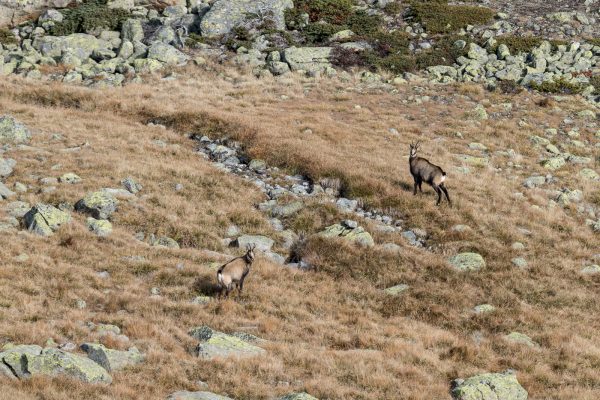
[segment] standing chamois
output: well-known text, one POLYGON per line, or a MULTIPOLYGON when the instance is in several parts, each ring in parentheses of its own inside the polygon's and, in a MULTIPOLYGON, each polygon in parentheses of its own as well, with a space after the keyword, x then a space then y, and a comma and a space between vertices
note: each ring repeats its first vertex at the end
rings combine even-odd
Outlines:
POLYGON ((425 182, 430 185, 434 189, 438 196, 436 205, 439 205, 442 197, 442 192, 443 192, 449 204, 452 204, 448 194, 448 192, 444 185, 446 174, 440 167, 431 163, 426 158, 417 157, 417 152, 419 148, 420 142, 410 143, 410 152, 409 159, 410 171, 414 179, 414 189, 413 194, 417 195, 417 187, 422 193, 421 182, 425 182))
POLYGON ((231 290, 237 285, 238 291, 238 297, 240 296, 243 288, 243 284, 246 277, 249 273, 254 259, 254 250, 257 245, 247 245, 246 252, 243 256, 235 258, 219 268, 217 274, 217 279, 220 289, 219 297, 223 296, 228 297, 231 290))

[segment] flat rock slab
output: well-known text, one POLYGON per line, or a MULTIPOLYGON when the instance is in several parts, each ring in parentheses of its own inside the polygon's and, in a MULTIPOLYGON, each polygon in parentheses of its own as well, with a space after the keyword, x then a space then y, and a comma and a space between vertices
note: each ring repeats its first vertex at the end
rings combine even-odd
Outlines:
POLYGON ((503 373, 487 373, 471 377, 464 380, 459 379, 454 381, 454 386, 451 392, 453 399, 458 400, 527 400, 528 396, 527 392, 518 382, 515 374, 511 372, 503 373))
POLYGON ((196 392, 184 391, 178 391, 168 396, 166 400, 234 400, 228 397, 219 395, 214 393, 201 391, 196 392))
POLYGON ((362 227, 359 227, 352 229, 342 225, 343 224, 335 224, 326 228, 321 232, 319 233, 321 236, 334 238, 335 237, 340 237, 353 242, 357 243, 361 245, 370 247, 375 244, 373 239, 369 232, 365 231, 362 227))
POLYGON ((217 358, 234 357, 249 357, 259 355, 266 353, 264 349, 249 343, 237 337, 214 330, 206 326, 201 326, 193 329, 189 332, 190 336, 200 341, 196 349, 198 357, 209 360, 217 358))

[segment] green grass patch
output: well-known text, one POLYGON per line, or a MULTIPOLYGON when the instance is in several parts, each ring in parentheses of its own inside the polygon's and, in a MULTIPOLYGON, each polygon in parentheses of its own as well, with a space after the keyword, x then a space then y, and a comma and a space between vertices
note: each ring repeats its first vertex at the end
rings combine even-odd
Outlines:
POLYGON ((456 5, 449 5, 444 1, 428 1, 418 2, 414 1, 411 5, 409 12, 409 16, 424 26, 425 30, 429 33, 440 34, 456 32, 468 25, 479 25, 484 24, 491 20, 495 13, 492 9, 484 7, 456 5))
POLYGON ((120 31, 122 24, 132 16, 128 11, 121 9, 110 9, 107 5, 105 0, 89 0, 74 8, 65 9, 61 11, 64 17, 63 21, 54 25, 51 30, 51 34, 55 36, 62 36, 77 33, 84 33, 93 31, 97 29, 102 29, 116 31, 120 31))
MULTIPOLYGON (((496 37, 496 43, 493 48, 494 52, 502 44, 506 45, 512 54, 525 53, 531 52, 535 48, 540 46, 545 39, 541 38, 542 37, 528 36, 503 35, 496 37)), ((556 49, 560 45, 566 45, 567 42, 560 40, 550 40, 553 49, 556 49)))

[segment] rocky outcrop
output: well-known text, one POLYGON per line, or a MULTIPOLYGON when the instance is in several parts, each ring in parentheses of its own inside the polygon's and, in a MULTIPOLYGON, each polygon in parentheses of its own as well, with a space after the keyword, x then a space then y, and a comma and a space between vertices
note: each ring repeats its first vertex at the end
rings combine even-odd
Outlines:
POLYGON ((188 334, 200 342, 196 349, 196 355, 201 358, 210 360, 211 359, 227 357, 249 357, 264 354, 265 350, 259 347, 249 343, 237 337, 214 330, 206 326, 203 326, 192 329, 188 334))
POLYGON ((75 205, 75 210, 89 214, 96 219, 109 219, 113 213, 117 210, 118 202, 115 197, 102 191, 89 193, 75 205))
POLYGON ((328 227, 318 234, 324 237, 334 238, 339 237, 358 244, 369 247, 374 245, 374 241, 370 233, 364 230, 364 228, 346 222, 342 224, 335 224, 328 227))
POLYGON ((289 64, 291 71, 305 71, 309 72, 322 71, 331 67, 330 61, 333 48, 329 47, 291 47, 284 50, 283 55, 283 60, 289 64))
POLYGON ((229 33, 233 28, 245 24, 252 15, 263 21, 269 20, 273 23, 275 28, 279 30, 285 30, 284 10, 294 7, 292 0, 217 0, 203 18, 200 27, 202 35, 206 37, 213 38, 229 33))
POLYGON ((103 344, 90 343, 86 343, 81 346, 81 349, 87 353, 88 358, 92 360, 101 366, 109 372, 123 369, 127 367, 142 363, 145 358, 134 346, 127 351, 122 351, 106 348, 103 344))
POLYGON ((51 205, 45 204, 36 204, 30 211, 25 214, 24 219, 25 225, 28 230, 42 236, 48 236, 60 228, 64 224, 70 222, 71 218, 70 214, 51 205))

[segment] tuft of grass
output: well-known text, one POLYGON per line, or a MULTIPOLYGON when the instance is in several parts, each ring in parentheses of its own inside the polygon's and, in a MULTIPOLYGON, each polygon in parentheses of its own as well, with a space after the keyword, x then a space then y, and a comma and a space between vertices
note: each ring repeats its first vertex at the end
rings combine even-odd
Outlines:
POLYGON ((456 32, 468 25, 479 25, 484 24, 491 20, 495 13, 492 9, 484 7, 457 5, 448 5, 446 1, 436 1, 412 2, 408 15, 416 21, 420 22, 429 33, 438 34, 442 34, 456 32))
POLYGON ((113 9, 108 7, 105 0, 89 0, 74 8, 65 9, 61 11, 64 17, 63 21, 54 25, 51 30, 51 34, 57 36, 62 36, 77 33, 84 33, 93 31, 98 29, 115 30, 120 30, 122 25, 131 15, 127 10, 117 8, 113 9))

